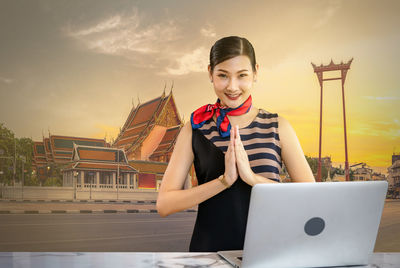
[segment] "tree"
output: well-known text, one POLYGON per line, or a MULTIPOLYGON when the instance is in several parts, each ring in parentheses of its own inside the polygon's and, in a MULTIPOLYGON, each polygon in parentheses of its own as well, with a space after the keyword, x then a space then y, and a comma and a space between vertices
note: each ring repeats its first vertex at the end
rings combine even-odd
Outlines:
POLYGON ((5 184, 11 185, 14 178, 14 159, 16 159, 15 168, 15 180, 17 181, 22 179, 22 174, 24 171, 24 181, 27 182, 31 181, 32 171, 33 145, 32 139, 28 138, 16 138, 13 132, 5 127, 3 123, 0 123, 0 148, 3 153, 0 157, 4 157, 0 159, 0 171, 4 171, 0 176, 0 181, 5 184), (23 164, 24 158, 25 160, 23 164))
MULTIPOLYGON (((318 159, 316 158, 310 157, 306 155, 306 159, 314 175, 315 179, 317 179, 318 165, 318 159)), ((321 165, 321 180, 324 181, 325 181, 328 176, 328 169, 323 165, 321 165)), ((332 174, 331 175, 332 177, 332 174)))

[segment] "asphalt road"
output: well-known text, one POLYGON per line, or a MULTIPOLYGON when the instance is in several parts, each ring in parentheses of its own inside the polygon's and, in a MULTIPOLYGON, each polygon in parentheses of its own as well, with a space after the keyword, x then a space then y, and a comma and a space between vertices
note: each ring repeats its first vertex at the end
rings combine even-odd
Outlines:
POLYGON ((74 214, 68 215, 64 214, 14 215, 0 215, 0 251, 60 252, 64 251, 71 252, 122 252, 126 251, 131 252, 145 251, 156 252, 183 252, 188 251, 189 244, 194 224, 196 213, 191 212, 187 213, 178 213, 162 219, 157 213, 111 214, 74 214))
MULTIPOLYGON (((162 219, 157 213, 137 213, 129 214, 125 213, 107 214, 34 214, 30 215, 18 214, 10 214, 0 215, 0 251, 42 251, 58 252, 62 251, 73 252, 122 252, 126 251, 131 252, 186 252, 188 248, 196 215, 193 211, 185 213, 178 213, 162 219)), ((400 252, 400 201, 386 202, 375 246, 375 252, 400 252)))

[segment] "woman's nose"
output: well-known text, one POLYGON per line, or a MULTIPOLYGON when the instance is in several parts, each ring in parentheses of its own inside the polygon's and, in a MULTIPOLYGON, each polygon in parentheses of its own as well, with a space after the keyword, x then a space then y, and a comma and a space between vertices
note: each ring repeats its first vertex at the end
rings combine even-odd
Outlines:
POLYGON ((227 90, 231 91, 235 91, 239 89, 239 85, 238 87, 239 84, 237 79, 233 78, 232 77, 229 81, 227 88, 227 90))

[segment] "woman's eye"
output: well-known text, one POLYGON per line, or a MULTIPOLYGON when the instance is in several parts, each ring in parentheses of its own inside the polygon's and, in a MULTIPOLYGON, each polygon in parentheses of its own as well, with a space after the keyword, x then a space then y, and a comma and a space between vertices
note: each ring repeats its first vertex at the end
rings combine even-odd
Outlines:
POLYGON ((227 77, 225 74, 218 74, 218 77, 224 78, 227 77))
POLYGON ((248 75, 246 73, 242 73, 241 75, 240 73, 240 77, 246 77, 248 75))

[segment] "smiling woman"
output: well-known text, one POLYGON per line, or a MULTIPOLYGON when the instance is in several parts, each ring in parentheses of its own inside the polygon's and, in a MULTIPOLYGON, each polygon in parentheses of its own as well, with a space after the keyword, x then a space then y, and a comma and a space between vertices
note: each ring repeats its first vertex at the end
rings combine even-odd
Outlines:
POLYGON ((211 49, 208 69, 209 77, 218 98, 215 104, 204 105, 192 113, 190 122, 183 127, 179 135, 170 161, 164 176, 157 200, 157 208, 160 215, 165 216, 198 205, 198 212, 189 251, 205 251, 236 250, 243 249, 244 239, 251 189, 256 183, 279 183, 283 160, 293 182, 315 182, 313 174, 306 160, 294 130, 286 120, 276 114, 253 106, 251 92, 259 67, 256 62, 254 48, 247 39, 235 36, 219 39, 211 49), (185 180, 191 164, 194 164, 199 186, 183 190, 185 180))

